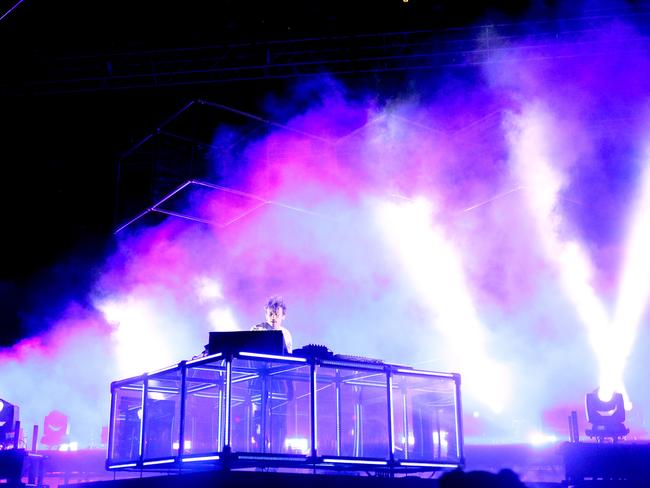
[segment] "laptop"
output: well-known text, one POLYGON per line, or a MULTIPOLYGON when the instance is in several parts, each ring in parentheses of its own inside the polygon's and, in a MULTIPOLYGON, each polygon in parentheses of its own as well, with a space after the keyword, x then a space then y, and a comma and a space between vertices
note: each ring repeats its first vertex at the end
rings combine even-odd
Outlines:
POLYGON ((243 331, 209 332, 208 354, 212 355, 220 352, 227 353, 249 352, 279 355, 286 355, 283 333, 279 330, 270 330, 266 331, 243 331))

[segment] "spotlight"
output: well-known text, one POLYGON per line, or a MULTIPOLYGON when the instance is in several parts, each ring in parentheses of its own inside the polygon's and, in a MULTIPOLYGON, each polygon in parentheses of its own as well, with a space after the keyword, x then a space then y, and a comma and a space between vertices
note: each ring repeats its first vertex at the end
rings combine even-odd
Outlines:
POLYGON ((68 417, 60 411, 52 411, 44 418, 44 433, 41 439, 41 443, 51 448, 55 448, 67 443, 67 437, 69 432, 68 417))
POLYGON ((587 419, 593 428, 586 430, 586 435, 592 438, 596 438, 598 442, 603 442, 605 438, 611 438, 613 442, 617 442, 620 438, 625 436, 629 433, 629 429, 624 426, 625 417, 624 400, 622 393, 614 392, 609 399, 601 399, 599 396, 599 389, 585 395, 585 399, 587 419))
POLYGON ((12 404, 0 398, 0 448, 3 448, 14 443, 14 432, 15 424, 19 419, 19 410, 18 406, 12 404))

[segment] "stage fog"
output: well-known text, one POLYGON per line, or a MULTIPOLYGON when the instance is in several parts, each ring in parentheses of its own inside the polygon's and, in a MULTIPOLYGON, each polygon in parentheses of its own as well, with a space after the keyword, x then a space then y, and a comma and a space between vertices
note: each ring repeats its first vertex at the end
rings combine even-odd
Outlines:
POLYGON ((51 325, 47 331, 1 353, 0 374, 2 397, 19 406, 25 433, 54 409, 69 416, 69 439, 84 448, 101 446, 101 428, 109 423, 109 382, 174 364, 201 352, 211 330, 246 330, 263 319, 266 298, 282 294, 287 305, 286 326, 292 331, 294 346, 324 344, 334 352, 369 357, 430 370, 461 373, 466 442, 527 442, 533 439, 568 439, 567 417, 573 409, 584 417, 584 395, 598 387, 626 393, 628 424, 636 438, 647 437, 645 415, 650 403, 645 377, 649 362, 647 300, 650 289, 650 52, 632 27, 613 22, 593 38, 564 43, 537 43, 534 37, 507 41, 492 32, 494 53, 489 62, 410 75, 407 89, 381 94, 326 74, 294 85, 280 94, 269 94, 257 111, 269 122, 263 134, 244 133, 228 123, 215 128, 212 149, 203 152, 213 170, 202 180, 215 185, 193 192, 182 209, 153 228, 136 222, 115 235, 117 251, 99 266, 90 296, 68 296, 64 289, 56 301, 69 303, 56 318, 46 309, 32 312, 51 325))

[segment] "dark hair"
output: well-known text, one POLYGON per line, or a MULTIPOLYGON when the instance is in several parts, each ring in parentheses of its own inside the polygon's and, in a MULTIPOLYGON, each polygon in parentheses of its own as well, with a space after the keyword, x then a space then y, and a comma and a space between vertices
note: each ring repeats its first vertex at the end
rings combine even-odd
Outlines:
POLYGON ((273 296, 271 297, 270 297, 265 307, 266 309, 270 309, 272 310, 276 309, 281 308, 283 309, 283 313, 286 313, 287 308, 281 296, 273 296))

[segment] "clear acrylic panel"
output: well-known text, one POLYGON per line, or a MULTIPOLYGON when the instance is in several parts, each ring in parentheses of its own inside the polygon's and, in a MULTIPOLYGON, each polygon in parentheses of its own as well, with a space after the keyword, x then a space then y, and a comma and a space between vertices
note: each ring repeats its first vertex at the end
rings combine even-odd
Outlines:
POLYGON ((112 388, 113 402, 113 412, 111 412, 111 437, 110 442, 111 448, 108 454, 108 460, 111 464, 134 462, 139 459, 139 447, 144 381, 140 378, 130 382, 114 384, 112 388))
POLYGON ((372 458, 389 459, 389 425, 387 376, 382 367, 373 368, 343 367, 325 362, 316 369, 317 410, 317 446, 318 454, 324 456, 339 456, 349 458, 372 458))
POLYGON ((438 376, 413 373, 396 374, 393 377, 394 452, 395 460, 411 460, 448 463, 447 462, 460 462, 460 451, 457 409, 456 384, 453 376, 445 375, 438 376))
POLYGON ((148 380, 147 394, 145 400, 144 437, 144 445, 143 460, 171 457, 178 454, 180 434, 181 386, 181 369, 177 367, 169 370, 149 375, 148 380))
POLYGON ((233 453, 302 455, 306 458, 312 454, 312 421, 316 436, 315 454, 322 458, 339 457, 344 464, 349 459, 390 462, 392 458, 405 467, 409 462, 432 463, 451 466, 463 463, 460 417, 459 377, 453 374, 428 372, 382 364, 361 364, 355 361, 323 360, 314 363, 316 400, 316 417, 312 420, 312 365, 302 358, 239 353, 229 362, 222 357, 212 357, 186 363, 151 374, 116 382, 111 385, 112 405, 108 460, 110 466, 125 464, 132 466, 141 461, 152 466, 181 454, 188 461, 211 455, 213 460, 229 448, 233 453), (179 446, 182 429, 183 447, 179 446), (227 383, 229 370, 231 385, 227 383))
POLYGON ((305 362, 259 357, 233 358, 232 365, 231 434, 231 448, 233 452, 288 454, 309 454, 311 450, 310 433, 311 412, 310 367, 305 362))
POLYGON ((184 455, 199 455, 213 454, 223 450, 226 415, 225 405, 226 385, 226 361, 222 357, 206 362, 202 362, 188 365, 186 376, 186 396, 184 434, 184 455))

